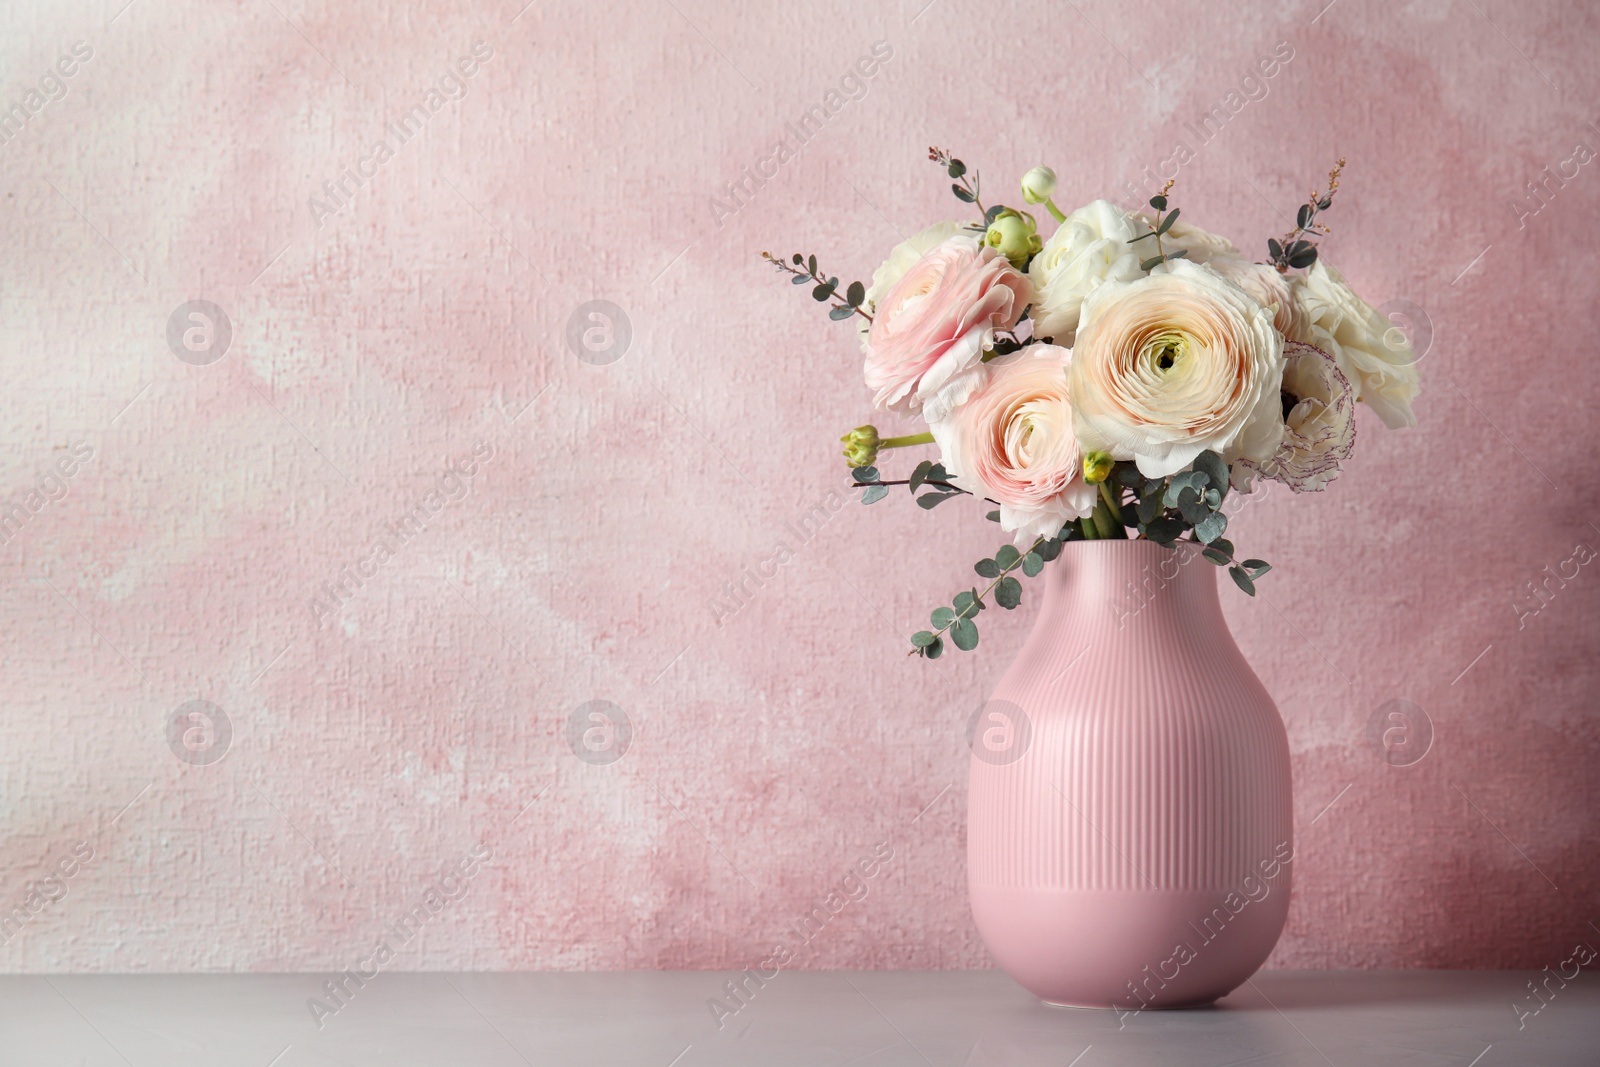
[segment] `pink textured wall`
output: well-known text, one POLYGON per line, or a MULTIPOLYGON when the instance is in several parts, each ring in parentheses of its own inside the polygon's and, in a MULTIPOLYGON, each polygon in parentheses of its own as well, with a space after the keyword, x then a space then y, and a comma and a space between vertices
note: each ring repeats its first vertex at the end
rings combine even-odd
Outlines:
POLYGON ((796 958, 816 967, 987 967, 963 889, 964 724, 1018 645, 1032 610, 990 624, 979 654, 907 660, 906 637, 998 542, 977 508, 828 507, 845 475, 832 440, 870 415, 852 337, 756 258, 804 248, 842 277, 866 277, 895 241, 956 208, 925 149, 953 147, 1007 198, 1025 168, 1045 161, 1062 175, 1062 203, 1117 196, 1188 148, 1174 197, 1186 216, 1257 254, 1339 154, 1351 160, 1323 251, 1372 302, 1409 301, 1432 323, 1417 430, 1389 432, 1363 412, 1355 460, 1327 494, 1264 499, 1229 534, 1275 566, 1256 601, 1224 590, 1230 624, 1284 713, 1294 753, 1299 854, 1290 923, 1272 962, 1316 966, 1545 966, 1594 933, 1598 567, 1571 562, 1538 600, 1529 584, 1595 545, 1597 228, 1597 15, 1589 5, 1336 0, 1198 10, 1176 3, 898 5, 520 2, 449 5, 104 1, 74 10, 36 0, 0 12, 1 105, 43 103, 0 147, 7 252, 0 267, 4 497, 40 505, 0 548, 0 910, 28 917, 0 946, 3 970, 332 970, 354 965, 420 900, 429 919, 392 968, 737 967, 758 961, 866 855, 876 873, 796 958), (712 203, 882 41, 893 55, 738 211, 712 203), (233 737, 220 762, 181 762, 166 736, 175 709, 201 698, 225 711, 233 737), (568 717, 589 700, 613 701, 629 717, 630 748, 608 766, 574 757, 568 717), (1432 724, 1431 750, 1413 766, 1386 766, 1368 723, 1389 700, 1410 700, 1432 724), (597 299, 624 309, 632 335, 609 364, 579 359, 565 337, 575 308, 597 299), (224 308, 232 340, 215 363, 175 358, 168 321, 190 299, 224 308), (1294 54, 1207 144, 1188 129, 1281 44, 1294 54), (731 617, 716 607, 726 582, 769 558, 783 538, 794 555, 731 617), (312 606, 347 565, 369 573, 337 611, 312 606), (349 167, 369 174, 341 206, 322 191, 349 167), (58 82, 46 73, 81 40, 93 54, 58 82), (416 103, 427 122, 407 140, 385 130, 416 103), (786 532, 818 503, 827 520, 804 538, 786 532), (425 528, 385 533, 420 506, 425 528))

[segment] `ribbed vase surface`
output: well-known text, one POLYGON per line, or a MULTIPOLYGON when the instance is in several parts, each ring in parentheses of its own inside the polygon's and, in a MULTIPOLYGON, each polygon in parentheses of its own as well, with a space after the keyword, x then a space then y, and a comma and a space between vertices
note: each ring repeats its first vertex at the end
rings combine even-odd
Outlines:
POLYGON ((1233 641, 1219 607, 1218 569, 1190 546, 1167 549, 1146 540, 1071 542, 1045 571, 1042 607, 1030 637, 975 722, 968 814, 969 889, 975 922, 995 959, 1020 984, 1049 1003, 1130 1010, 1210 1003, 1244 982, 1266 960, 1282 929, 1289 900, 1292 841, 1291 773, 1286 734, 1276 707, 1233 641))

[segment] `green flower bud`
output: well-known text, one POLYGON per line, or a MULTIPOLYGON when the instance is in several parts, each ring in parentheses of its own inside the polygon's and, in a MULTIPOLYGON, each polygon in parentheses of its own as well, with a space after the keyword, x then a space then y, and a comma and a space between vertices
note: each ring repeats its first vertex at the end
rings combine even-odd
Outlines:
POLYGON ((1051 198, 1056 188, 1057 178, 1055 173, 1050 167, 1036 166, 1028 171, 1020 181, 1025 201, 1030 204, 1043 203, 1051 198))
POLYGON ((1114 465, 1114 458, 1108 453, 1101 451, 1092 451, 1085 454, 1083 462, 1083 474, 1085 482, 1089 484, 1098 484, 1103 482, 1109 477, 1114 465))
POLYGON ((985 233, 985 243, 1005 256, 1014 267, 1021 268, 1031 256, 1038 253, 1042 247, 1042 240, 1037 234, 1035 221, 1031 215, 1007 208, 998 213, 985 233))
POLYGON ((840 438, 845 445, 843 452, 849 466, 855 468, 871 465, 876 459, 880 441, 877 429, 869 424, 855 429, 840 438))

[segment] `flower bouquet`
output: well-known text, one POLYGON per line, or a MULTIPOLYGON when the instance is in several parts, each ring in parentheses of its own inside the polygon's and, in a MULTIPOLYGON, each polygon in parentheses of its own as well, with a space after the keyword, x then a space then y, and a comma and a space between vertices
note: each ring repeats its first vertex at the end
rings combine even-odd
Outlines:
POLYGON ((1057 225, 1046 239, 1030 211, 982 201, 979 175, 945 150, 932 148, 929 157, 946 171, 955 197, 977 213, 970 221, 939 221, 897 246, 864 286, 821 272, 815 255, 762 256, 830 309, 830 319, 856 323, 876 408, 923 419, 926 431, 883 438, 871 424, 844 434, 844 452, 865 505, 904 484, 924 510, 964 495, 995 505, 987 515, 1014 539, 974 567, 988 585, 960 592, 911 638, 912 653, 936 659, 948 639, 964 651, 978 645, 977 616, 989 600, 1015 609, 1023 591, 1015 572, 1035 577, 1068 541, 1139 538, 1165 545, 1191 540, 1248 595, 1270 566, 1257 558, 1236 559, 1223 504, 1270 479, 1301 493, 1325 489, 1353 450, 1357 402, 1368 404, 1389 428, 1412 425, 1418 378, 1410 342, 1318 255, 1345 160, 1299 209, 1292 230, 1266 242, 1267 260, 1255 263, 1227 240, 1180 218, 1167 186, 1140 211, 1097 200, 1064 214, 1055 204, 1056 174, 1035 167, 1021 179, 1022 200, 1045 208, 1057 225), (901 478, 885 478, 876 463, 887 450, 935 445, 938 459, 923 459, 901 478))

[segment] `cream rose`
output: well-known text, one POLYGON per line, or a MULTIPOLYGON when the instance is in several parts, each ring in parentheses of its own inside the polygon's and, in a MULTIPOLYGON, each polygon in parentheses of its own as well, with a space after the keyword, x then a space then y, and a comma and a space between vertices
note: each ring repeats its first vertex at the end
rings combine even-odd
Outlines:
POLYGON ((1285 345, 1285 366, 1281 391, 1285 430, 1278 452, 1266 462, 1243 459, 1232 469, 1236 486, 1248 492, 1255 473, 1285 483, 1296 492, 1319 491, 1338 475, 1341 463, 1352 453, 1355 436, 1355 394, 1349 382, 1328 353, 1303 343, 1289 342, 1285 345))
POLYGON ((1088 515, 1094 507, 1098 491, 1082 479, 1083 456, 1074 433, 1066 370, 1072 354, 1064 348, 1040 343, 991 361, 987 382, 950 416, 930 427, 942 453, 942 461, 959 485, 999 502, 1001 529, 1014 534, 1019 545, 1058 534, 1065 522, 1088 515))
POLYGON ((1283 338, 1274 327, 1272 314, 1248 293, 1209 268, 1180 260, 1134 282, 1105 282, 1086 301, 1068 376, 1080 446, 1135 461, 1145 477, 1163 477, 1185 468, 1201 451, 1214 450, 1230 463, 1243 458, 1265 461, 1276 453, 1284 431, 1279 391, 1283 370, 1283 338))
POLYGON ((1320 259, 1302 276, 1292 276, 1291 286, 1305 319, 1305 327, 1285 336, 1327 351, 1356 390, 1357 399, 1369 405, 1390 429, 1417 424, 1411 406, 1420 389, 1415 354, 1404 334, 1352 291, 1340 273, 1320 259))
POLYGON ((1031 283, 994 249, 984 246, 977 237, 960 234, 948 238, 911 264, 875 306, 867 337, 864 375, 879 407, 904 413, 921 412, 931 422, 945 417, 981 384, 985 373, 983 354, 994 345, 995 331, 1014 328, 1032 297, 1031 283))
POLYGON ((1084 300, 1099 285, 1107 281, 1130 281, 1142 275, 1139 248, 1151 242, 1128 243, 1147 230, 1143 223, 1108 201, 1097 200, 1070 213, 1045 243, 1028 268, 1038 296, 1031 312, 1034 336, 1070 346, 1074 341, 1084 300))

